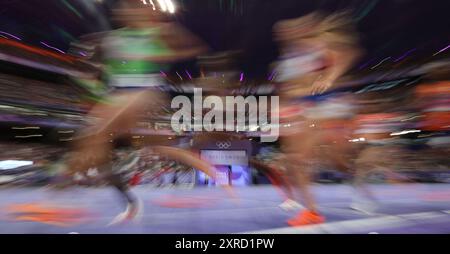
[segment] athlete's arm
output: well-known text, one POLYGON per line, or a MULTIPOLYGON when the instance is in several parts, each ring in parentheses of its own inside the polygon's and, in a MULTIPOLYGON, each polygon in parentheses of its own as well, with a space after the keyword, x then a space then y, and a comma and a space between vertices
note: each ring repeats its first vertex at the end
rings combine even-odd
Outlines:
POLYGON ((312 89, 312 93, 315 94, 322 93, 327 90, 334 85, 336 81, 350 69, 361 54, 360 51, 361 50, 350 48, 343 47, 338 49, 325 49, 325 54, 331 64, 324 71, 320 78, 313 84, 312 89))

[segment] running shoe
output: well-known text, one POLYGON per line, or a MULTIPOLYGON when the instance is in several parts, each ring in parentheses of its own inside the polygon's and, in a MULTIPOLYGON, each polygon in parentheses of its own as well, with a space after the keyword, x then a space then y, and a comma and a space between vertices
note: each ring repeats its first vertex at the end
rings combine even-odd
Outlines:
POLYGON ((288 199, 283 202, 283 203, 279 205, 280 208, 286 211, 290 211, 298 209, 303 208, 303 206, 294 200, 290 199, 288 199))
POLYGON ((125 211, 117 215, 108 225, 109 226, 120 224, 130 221, 136 221, 134 222, 141 220, 143 213, 143 204, 142 202, 139 198, 137 201, 133 203, 129 203, 125 211))
POLYGON ((308 210, 303 210, 305 211, 301 212, 295 217, 287 221, 288 224, 293 227, 300 226, 310 225, 315 224, 319 224, 325 222, 325 218, 319 214, 319 213, 308 210))

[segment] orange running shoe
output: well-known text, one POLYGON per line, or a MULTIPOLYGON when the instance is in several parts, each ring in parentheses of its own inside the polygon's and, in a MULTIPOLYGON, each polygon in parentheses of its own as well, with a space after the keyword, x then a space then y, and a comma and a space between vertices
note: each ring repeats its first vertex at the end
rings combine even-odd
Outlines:
POLYGON ((302 212, 301 212, 295 217, 287 221, 288 224, 293 227, 300 226, 315 224, 319 224, 325 222, 325 218, 316 212, 310 211, 311 210, 306 210, 302 212))

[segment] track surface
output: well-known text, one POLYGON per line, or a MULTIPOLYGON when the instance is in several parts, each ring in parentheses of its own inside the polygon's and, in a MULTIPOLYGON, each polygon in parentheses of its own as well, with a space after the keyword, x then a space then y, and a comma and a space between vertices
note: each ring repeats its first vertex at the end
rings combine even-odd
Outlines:
POLYGON ((257 186, 236 188, 236 198, 232 198, 223 189, 200 187, 191 189, 175 188, 156 188, 142 186, 132 189, 141 199, 144 209, 140 220, 112 226, 106 226, 116 215, 124 209, 113 189, 107 188, 75 188, 62 191, 52 191, 41 188, 12 188, 0 190, 0 233, 81 233, 112 233, 179 234, 242 233, 353 233, 361 234, 376 233, 450 233, 450 184, 428 184, 370 185, 380 203, 374 215, 368 215, 349 209, 352 194, 356 191, 347 185, 318 185, 314 185, 314 193, 318 201, 320 211, 328 218, 325 224, 296 228, 286 227, 285 221, 296 213, 296 211, 287 212, 277 206, 283 201, 277 190, 270 186, 257 186), (41 221, 28 221, 15 215, 8 209, 13 205, 33 202, 43 205, 53 205, 74 209, 81 209, 87 214, 77 217, 81 220, 69 225, 50 225, 41 221))

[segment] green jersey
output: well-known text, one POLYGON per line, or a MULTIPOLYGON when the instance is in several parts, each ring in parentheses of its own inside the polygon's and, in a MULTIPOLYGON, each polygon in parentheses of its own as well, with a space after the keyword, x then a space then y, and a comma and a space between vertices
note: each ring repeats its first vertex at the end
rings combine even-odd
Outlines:
POLYGON ((161 33, 159 28, 137 29, 124 28, 113 31, 104 39, 102 47, 104 52, 104 56, 106 69, 106 77, 111 86, 127 87, 140 86, 151 86, 160 85, 162 81, 159 74, 161 70, 167 70, 167 65, 156 63, 149 61, 149 58, 168 55, 172 52, 161 39, 161 33))

